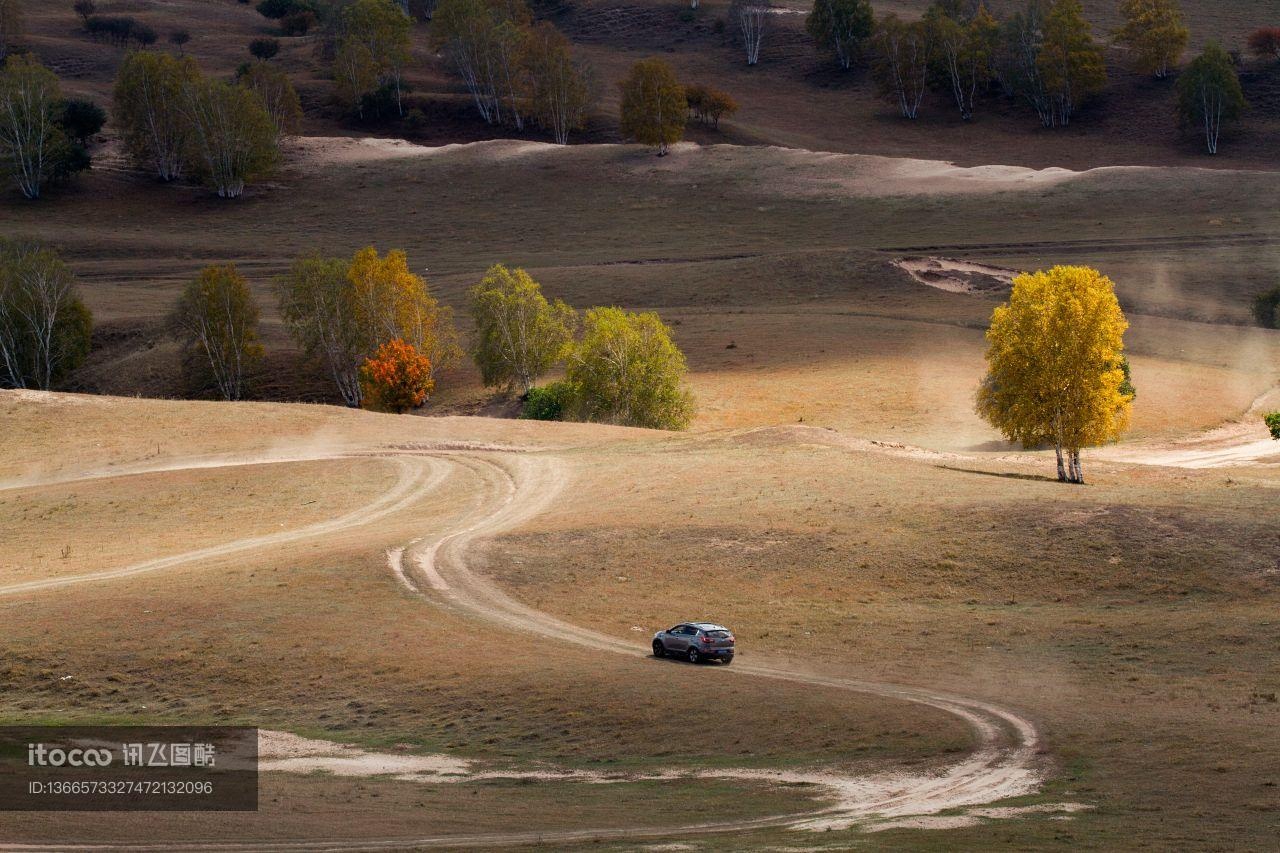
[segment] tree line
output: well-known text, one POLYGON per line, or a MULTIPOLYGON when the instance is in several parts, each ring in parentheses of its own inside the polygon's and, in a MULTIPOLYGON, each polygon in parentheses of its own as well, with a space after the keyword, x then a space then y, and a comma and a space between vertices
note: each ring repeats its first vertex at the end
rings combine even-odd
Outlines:
MULTIPOLYGON (((312 255, 296 258, 286 272, 272 280, 272 290, 285 327, 305 360, 328 376, 344 405, 399 413, 423 405, 435 389, 439 375, 469 353, 485 386, 521 399, 523 418, 576 419, 663 429, 685 429, 693 417, 694 401, 684 384, 687 365, 668 328, 655 313, 632 313, 616 307, 593 307, 581 314, 560 300, 548 300, 528 272, 494 264, 466 295, 473 329, 465 348, 450 308, 439 301, 424 278, 411 270, 404 251, 379 252, 370 245, 347 257, 312 255), (538 389, 536 381, 561 368, 565 378, 538 389)), ((28 241, 0 240, 0 387, 52 389, 85 361, 91 347, 92 317, 78 294, 73 273, 53 249, 28 241)), ((165 321, 166 332, 179 343, 182 373, 192 391, 211 390, 224 400, 244 400, 265 354, 259 335, 260 307, 247 280, 232 263, 207 266, 183 287, 165 321)))
MULTIPOLYGON (((983 95, 995 92, 1029 105, 1045 128, 1068 125, 1080 107, 1103 89, 1108 77, 1102 42, 1096 38, 1079 0, 1024 0, 1001 20, 979 0, 935 0, 918 20, 905 20, 892 13, 877 18, 869 0, 815 0, 805 26, 816 45, 846 70, 860 63, 869 67, 884 96, 908 119, 915 119, 930 92, 942 92, 966 121, 972 118, 983 95)), ((1185 126, 1203 133, 1207 150, 1215 154, 1223 127, 1238 118, 1245 105, 1233 57, 1218 43, 1209 43, 1178 78, 1178 116, 1185 126)), ((1109 38, 1124 49, 1135 71, 1162 79, 1172 74, 1186 50, 1190 35, 1177 0, 1120 0, 1121 25, 1109 38)), ((740 31, 754 34, 746 44, 749 65, 758 61, 762 25, 747 23, 768 10, 761 0, 738 0, 729 10, 740 31)), ((1265 27, 1249 37, 1250 50, 1258 57, 1280 55, 1280 35, 1265 27)))

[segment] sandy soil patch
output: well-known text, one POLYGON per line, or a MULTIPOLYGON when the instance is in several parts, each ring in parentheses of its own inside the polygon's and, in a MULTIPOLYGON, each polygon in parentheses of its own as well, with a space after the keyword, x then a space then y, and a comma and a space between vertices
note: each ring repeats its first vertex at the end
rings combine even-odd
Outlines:
POLYGON ((937 257, 907 257, 894 260, 893 265, 908 273, 918 283, 948 292, 984 296, 1005 296, 1011 288, 1013 279, 1018 273, 1010 269, 968 261, 937 257))

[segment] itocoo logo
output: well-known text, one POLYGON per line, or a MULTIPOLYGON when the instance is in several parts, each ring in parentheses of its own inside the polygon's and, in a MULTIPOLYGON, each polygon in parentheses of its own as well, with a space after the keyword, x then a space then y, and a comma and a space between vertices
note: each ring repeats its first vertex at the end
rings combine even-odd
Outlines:
POLYGON ((56 747, 50 748, 42 743, 37 744, 28 744, 28 766, 61 767, 65 766, 80 767, 103 767, 111 764, 113 757, 112 751, 108 749, 82 749, 78 748, 64 749, 56 747))

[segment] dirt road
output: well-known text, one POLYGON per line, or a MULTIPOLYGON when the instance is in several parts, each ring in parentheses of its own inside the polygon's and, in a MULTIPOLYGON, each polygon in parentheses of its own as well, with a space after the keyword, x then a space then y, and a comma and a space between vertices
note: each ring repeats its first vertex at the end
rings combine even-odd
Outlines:
MULTIPOLYGON (((379 448, 357 453, 348 449, 318 458, 369 457, 371 464, 397 465, 398 481, 370 504, 332 520, 289 531, 244 539, 96 573, 0 586, 0 597, 36 595, 69 585, 110 581, 331 533, 406 511, 449 476, 474 479, 477 497, 475 509, 452 528, 388 550, 389 563, 400 584, 427 601, 551 641, 576 643, 603 652, 647 657, 648 648, 569 624, 516 601, 487 579, 478 566, 478 543, 535 517, 554 501, 569 477, 563 463, 551 454, 450 451, 407 453, 379 448)), ((238 842, 184 846, 192 850, 379 850, 405 848, 507 846, 531 843, 568 843, 594 839, 677 837, 775 827, 806 829, 842 828, 873 819, 935 814, 945 809, 980 805, 1034 791, 1040 780, 1034 762, 1039 738, 1032 723, 1011 711, 981 701, 915 688, 796 672, 777 666, 739 662, 732 668, 707 668, 707 677, 760 678, 843 689, 928 705, 963 719, 975 732, 978 748, 970 755, 940 772, 923 775, 844 776, 828 773, 720 769, 703 774, 724 778, 814 783, 833 794, 837 805, 810 814, 771 816, 753 820, 688 824, 663 828, 611 827, 555 832, 383 839, 358 841, 238 842)), ((174 845, 91 845, 87 847, 0 845, 0 850, 97 849, 172 849, 174 845)), ((191 467, 220 467, 290 461, 266 458, 192 462, 191 467)), ((113 475, 117 472, 86 472, 79 480, 113 475)), ((163 470, 182 470, 182 464, 169 462, 163 470)))

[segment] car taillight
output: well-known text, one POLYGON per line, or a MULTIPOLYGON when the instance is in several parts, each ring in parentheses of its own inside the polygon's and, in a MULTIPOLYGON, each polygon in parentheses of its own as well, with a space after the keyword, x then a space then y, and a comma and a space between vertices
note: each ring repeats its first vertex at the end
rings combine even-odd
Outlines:
POLYGON ((705 643, 710 643, 712 642, 712 638, 708 636, 703 636, 702 638, 702 642, 705 643))

